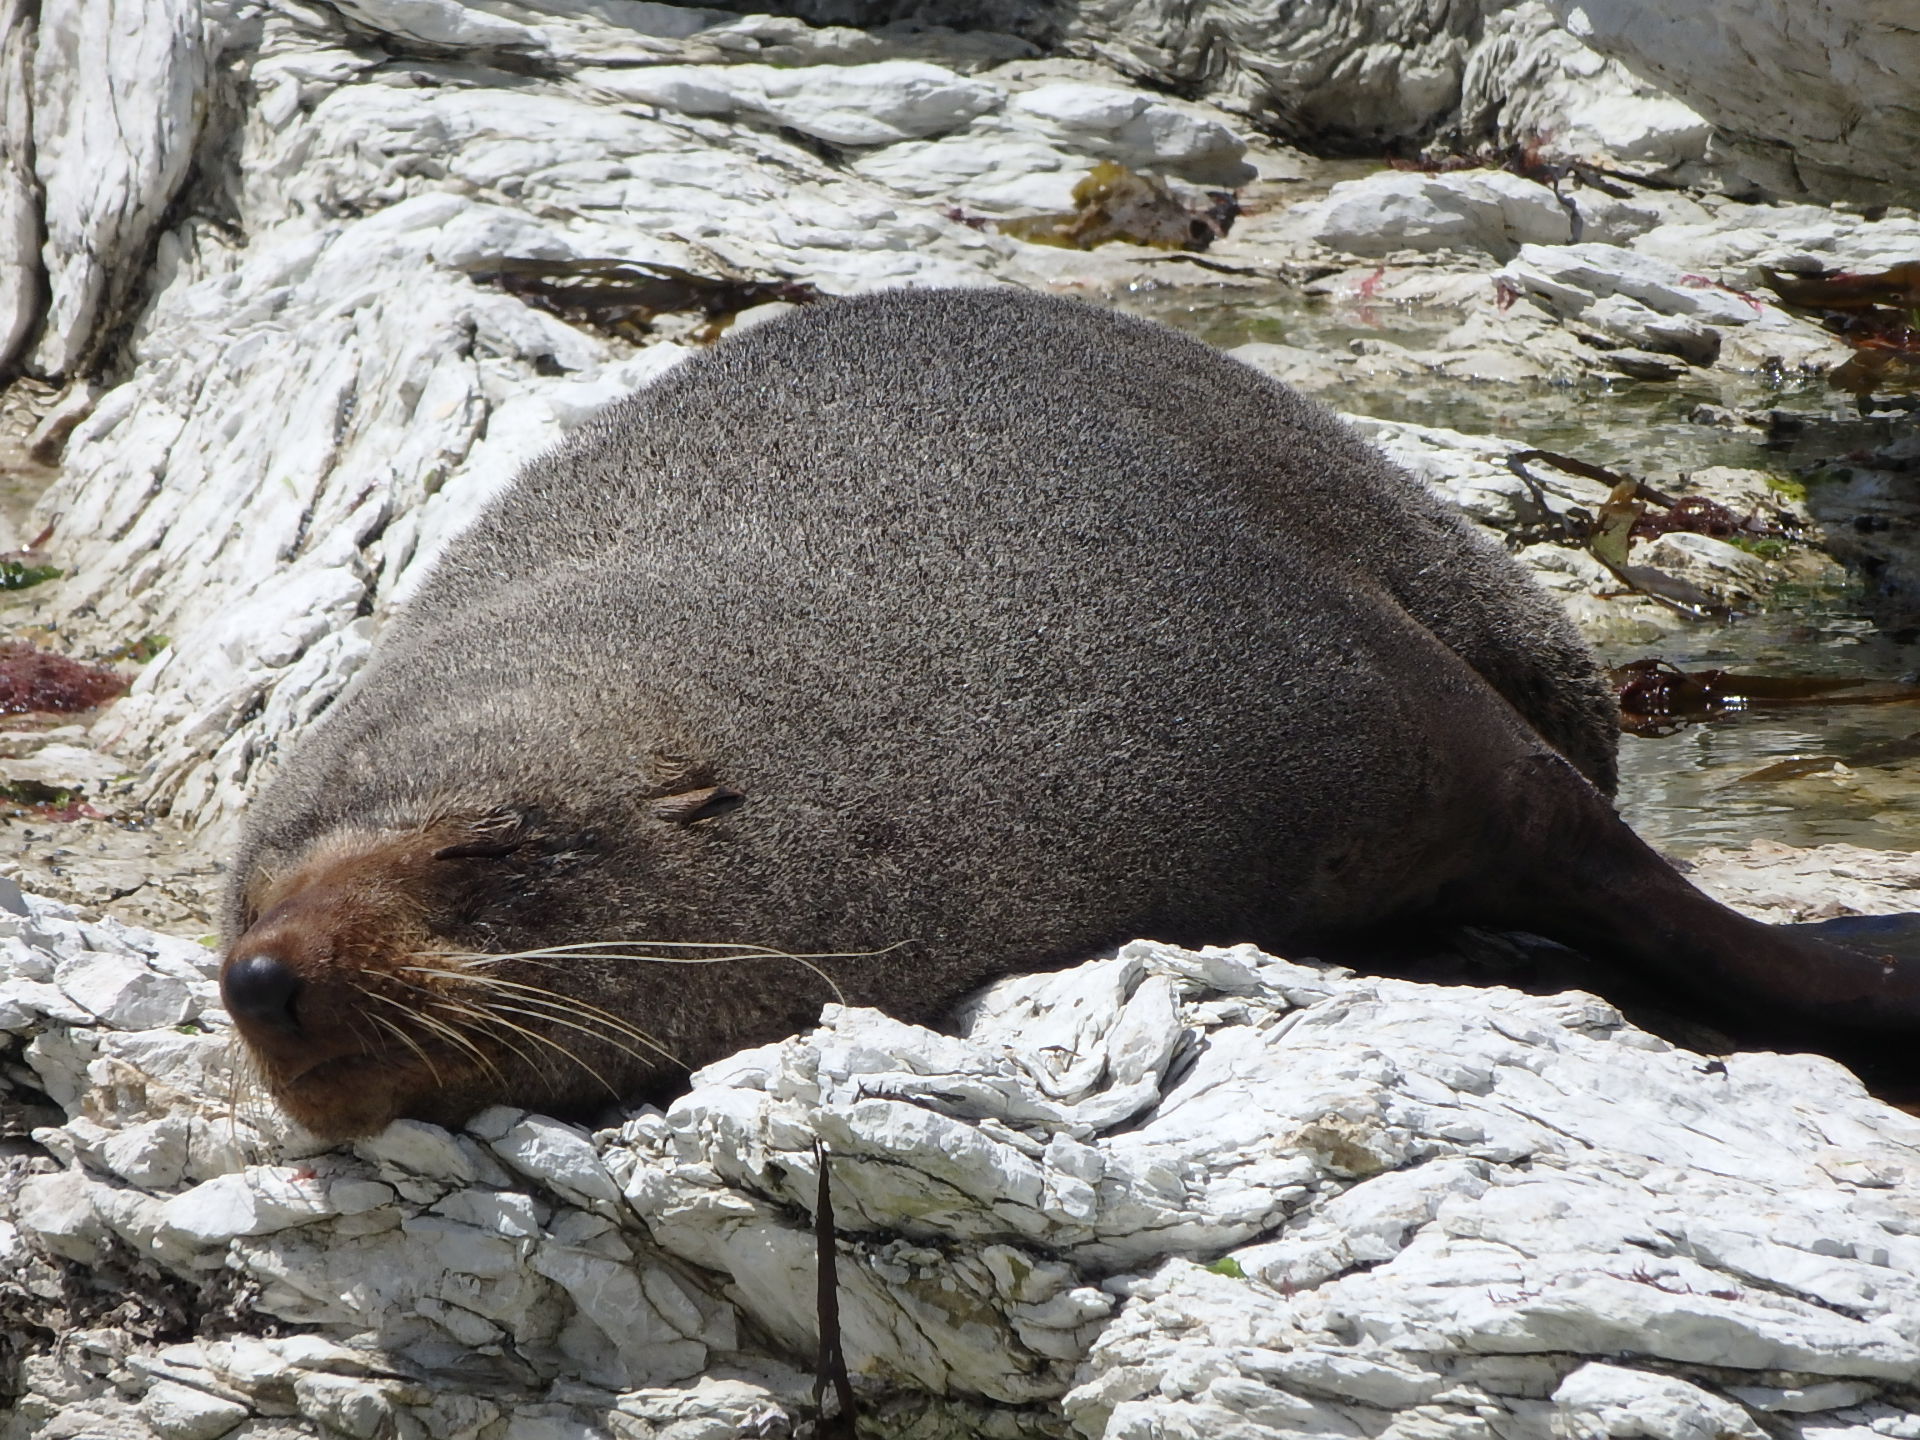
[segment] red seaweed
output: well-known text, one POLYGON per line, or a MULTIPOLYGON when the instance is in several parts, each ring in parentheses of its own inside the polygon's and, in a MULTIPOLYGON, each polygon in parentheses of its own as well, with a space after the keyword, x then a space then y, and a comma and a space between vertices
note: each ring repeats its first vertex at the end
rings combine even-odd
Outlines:
POLYGON ((0 642, 0 715, 39 711, 70 712, 90 709, 122 694, 127 682, 109 668, 89 665, 19 642, 0 642))

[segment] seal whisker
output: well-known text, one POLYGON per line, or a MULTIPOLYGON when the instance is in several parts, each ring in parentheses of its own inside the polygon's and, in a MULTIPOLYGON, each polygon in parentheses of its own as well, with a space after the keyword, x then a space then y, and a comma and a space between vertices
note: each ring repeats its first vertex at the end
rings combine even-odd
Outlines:
MULTIPOLYGON (((428 1053, 411 1037, 386 1017, 371 1013, 368 1017, 376 1027, 401 1042, 417 1056, 426 1067, 436 1086, 444 1087, 444 1080, 428 1053)), ((388 997, 375 997, 383 999, 388 997)))
MULTIPOLYGON (((576 1064, 602 1086, 617 1101, 622 1093, 600 1071, 581 1056, 570 1050, 558 1040, 507 1018, 507 1014, 519 1014, 553 1023, 568 1024, 563 1020, 534 1011, 521 1010, 511 1006, 489 1006, 483 1012, 486 1024, 506 1043, 511 1045, 500 1032, 511 1032, 548 1048, 556 1054, 576 1064)), ((587 1029, 586 1034, 602 1040, 607 1039, 587 1029)), ((636 1055, 629 1049, 628 1054, 644 1061, 645 1057, 636 1055)), ((575 1025, 570 1028, 585 1030, 582 1026, 575 1025)), ((524 1053, 512 1046, 524 1058, 524 1053)))
MULTIPOLYGON (((581 1065, 603 1084, 607 1084, 603 1077, 556 1040, 504 1018, 502 1010, 565 1025, 609 1042, 633 1058, 647 1064, 646 1057, 608 1036, 569 1019, 562 1013, 523 1010, 485 1003, 475 1004, 436 994, 426 987, 415 985, 411 987, 430 995, 436 1004, 477 1021, 510 1048, 533 1069, 539 1071, 542 1067, 503 1034, 496 1032, 507 1030, 524 1036, 581 1065)), ((515 997, 554 1008, 561 997, 551 996, 536 990, 529 996, 515 997)), ((624 1025, 619 1025, 643 1043, 658 1046, 651 1038, 624 1025)), ((506 982, 487 977, 496 987, 506 982)), ((662 1051, 667 1060, 680 1064, 674 1057, 662 1051)), ((619 1024, 616 1017, 606 1016, 609 1022, 619 1024)))
MULTIPOLYGON (((497 1000, 485 1001, 484 1008, 490 1014, 511 1013, 561 1026, 611 1045, 642 1064, 653 1065, 653 1059, 621 1041, 616 1034, 595 1027, 564 1008, 566 1002, 535 992, 512 996, 527 1005, 542 1008, 523 1008, 497 1000)), ((640 1042, 655 1052, 657 1056, 682 1069, 691 1069, 649 1037, 629 1031, 640 1042)), ((550 1037, 542 1037, 546 1043, 554 1044, 550 1037)), ((629 1029, 619 1025, 620 1031, 629 1029)))
MULTIPOLYGON (((539 946, 516 952, 430 952, 439 957, 470 960, 492 960, 580 954, 594 951, 651 946, 672 949, 729 950, 759 953, 769 957, 827 959, 877 957, 905 947, 914 942, 903 939, 871 950, 831 952, 787 952, 776 948, 737 941, 708 941, 624 939, 539 946)), ((699 963, 691 958, 688 963, 699 963)))
MULTIPOLYGON (((565 1048, 546 1038, 503 1019, 482 1006, 477 1006, 415 982, 399 980, 399 984, 424 997, 426 1004, 442 1009, 457 1017, 473 1020, 490 1037, 501 1042, 535 1073, 553 1074, 551 1065, 544 1065, 500 1031, 507 1030, 520 1033, 563 1056, 567 1055, 565 1048)), ((473 1054, 491 1075, 504 1081, 504 1075, 492 1057, 456 1025, 427 1014, 424 1005, 421 1010, 409 1012, 473 1054)))
MULTIPOLYGON (((494 1080, 504 1082, 504 1076, 490 1056, 454 1026, 428 1013, 422 1008, 416 1008, 392 997, 369 992, 370 997, 401 1011, 414 1021, 461 1049, 471 1054, 480 1065, 494 1080)), ((409 986, 410 989, 420 990, 436 1000, 424 987, 409 986)), ((398 1036, 411 1045, 411 1040, 404 1035, 398 1036)), ((415 1045, 416 1052, 426 1057, 415 1045)))
MULTIPOLYGON (((656 1039, 620 1017, 589 1003, 542 986, 534 986, 496 976, 468 973, 452 977, 458 983, 482 989, 513 992, 517 997, 531 1002, 536 1000, 554 1007, 560 1013, 599 1020, 616 1033, 623 1034, 640 1044, 652 1049, 661 1057, 682 1068, 691 1069, 656 1039)), ((404 967, 397 967, 408 972, 445 974, 428 967, 404 967)))
POLYGON ((523 1010, 494 1001, 483 1001, 482 1006, 489 1011, 502 1008, 521 1014, 548 1020, 605 1041, 644 1065, 655 1063, 647 1055, 625 1043, 618 1037, 625 1035, 654 1053, 657 1058, 684 1070, 692 1069, 652 1037, 590 1007, 578 1009, 579 1002, 547 992, 534 990, 523 993, 517 988, 510 998, 537 1009, 523 1010))
POLYGON ((576 1059, 563 1045, 488 1010, 453 1001, 441 1000, 442 1004, 477 1023, 475 1028, 513 1052, 533 1073, 551 1078, 555 1072, 552 1055, 565 1059, 576 1059), (535 1042, 546 1063, 517 1044, 511 1037, 515 1033, 535 1042))
MULTIPOLYGON (((633 950, 596 949, 590 952, 579 947, 558 947, 505 954, 486 953, 436 956, 453 962, 460 970, 482 969, 492 964, 508 961, 529 963, 598 960, 682 966, 724 964, 755 960, 790 960, 822 980, 842 1006, 848 1003, 844 991, 824 968, 811 962, 818 960, 874 958, 911 943, 904 941, 877 950, 853 952, 824 952, 792 953, 766 947, 746 947, 728 944, 710 947, 734 951, 724 955, 686 956, 656 955, 633 950)), ((599 947, 631 942, 592 942, 599 947)), ((658 942, 671 948, 683 942, 658 942)), ((684 942, 691 947, 699 942, 684 942)))

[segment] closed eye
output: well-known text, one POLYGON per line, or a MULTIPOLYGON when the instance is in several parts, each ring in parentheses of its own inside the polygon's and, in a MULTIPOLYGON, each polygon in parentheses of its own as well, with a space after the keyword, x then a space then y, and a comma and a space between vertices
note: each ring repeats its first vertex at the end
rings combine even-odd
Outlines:
POLYGON ((473 842, 445 847, 434 852, 432 857, 437 860, 449 860, 471 858, 501 858, 513 853, 522 847, 525 842, 520 840, 507 841, 473 842))

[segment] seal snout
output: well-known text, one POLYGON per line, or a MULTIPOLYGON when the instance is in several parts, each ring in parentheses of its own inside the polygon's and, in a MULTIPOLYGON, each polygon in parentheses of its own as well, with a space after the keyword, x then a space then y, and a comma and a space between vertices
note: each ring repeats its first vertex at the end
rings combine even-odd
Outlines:
POLYGON ((301 1028, 296 1006, 303 984, 291 967, 271 953, 256 951, 236 958, 225 967, 220 982, 222 999, 238 1023, 291 1033, 301 1028))

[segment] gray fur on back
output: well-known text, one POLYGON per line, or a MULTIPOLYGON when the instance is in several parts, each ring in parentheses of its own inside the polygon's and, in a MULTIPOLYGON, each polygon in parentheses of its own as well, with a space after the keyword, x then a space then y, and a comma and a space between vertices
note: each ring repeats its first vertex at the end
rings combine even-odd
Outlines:
MULTIPOLYGON (((1607 791, 1613 786, 1613 707, 1591 659, 1563 616, 1503 553, 1313 402, 1165 328, 1015 291, 897 292, 823 305, 730 339, 632 397, 535 465, 462 537, 385 635, 366 674, 255 805, 235 892, 255 865, 284 865, 333 826, 412 826, 435 814, 508 808, 536 814, 569 878, 558 892, 531 877, 472 928, 505 944, 531 925, 547 940, 684 937, 836 952, 917 941, 891 958, 842 971, 854 993, 911 1016, 939 1009, 987 973, 1066 962, 1133 935, 1275 944, 1427 907, 1458 873, 1495 855, 1475 806, 1489 768, 1544 744, 1607 791), (688 827, 651 818, 649 798, 715 781, 747 795, 732 814, 688 827)), ((731 995, 756 1014, 721 1038, 732 1042, 789 1022, 793 1013, 743 987, 731 995)))

